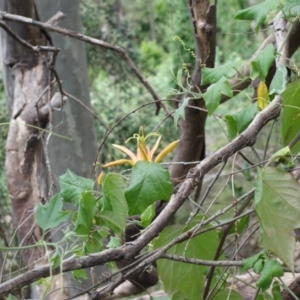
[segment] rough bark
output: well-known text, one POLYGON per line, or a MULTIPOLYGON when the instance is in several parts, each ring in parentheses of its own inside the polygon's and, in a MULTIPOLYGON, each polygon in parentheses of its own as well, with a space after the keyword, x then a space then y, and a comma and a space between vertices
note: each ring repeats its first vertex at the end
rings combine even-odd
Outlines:
MULTIPOLYGON (((35 225, 34 216, 34 209, 37 203, 46 201, 48 194, 48 181, 43 149, 42 134, 37 127, 45 128, 47 124, 47 114, 42 116, 37 112, 48 103, 48 93, 42 93, 49 84, 50 74, 47 65, 47 53, 36 54, 18 43, 15 39, 1 31, 2 58, 7 101, 10 115, 10 123, 8 137, 6 145, 6 160, 5 164, 7 185, 13 210, 13 221, 16 228, 20 246, 36 243, 40 236, 39 230, 35 225)), ((46 37, 39 28, 9 21, 5 24, 21 38, 33 45, 47 45, 46 37)), ((37 17, 33 0, 1 0, 1 6, 2 10, 36 19, 37 17)), ((38 248, 23 250, 23 263, 29 267, 34 267, 37 260, 44 255, 38 248)))
MULTIPOLYGON (((215 5, 210 5, 210 1, 206 0, 190 0, 188 9, 190 10, 190 15, 195 42, 196 56, 194 71, 191 78, 192 84, 191 92, 197 93, 201 91, 203 92, 206 87, 200 86, 201 76, 201 66, 205 65, 210 68, 214 68, 215 52, 216 11, 215 5)), ((186 162, 197 161, 204 158, 205 154, 205 123, 207 115, 206 112, 191 108, 185 108, 185 120, 180 121, 180 127, 181 131, 180 136, 180 141, 176 149, 173 161, 177 162, 179 161, 186 162)), ((176 164, 170 168, 171 175, 175 184, 181 181, 193 165, 176 164)), ((205 108, 205 104, 203 99, 198 99, 196 100, 191 100, 189 104, 196 107, 205 108)))

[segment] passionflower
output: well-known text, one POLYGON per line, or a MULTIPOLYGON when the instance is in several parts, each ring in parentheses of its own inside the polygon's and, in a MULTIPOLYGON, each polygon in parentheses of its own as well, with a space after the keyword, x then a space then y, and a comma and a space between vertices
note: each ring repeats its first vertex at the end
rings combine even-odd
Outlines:
POLYGON ((126 147, 125 146, 113 144, 112 146, 119 150, 128 155, 130 159, 121 159, 110 162, 104 165, 103 167, 111 167, 126 164, 134 166, 137 161, 145 161, 154 162, 158 163, 169 153, 175 148, 179 141, 179 140, 173 142, 168 145, 156 156, 154 160, 153 159, 155 153, 160 143, 161 139, 161 135, 155 132, 151 132, 145 136, 144 133, 143 127, 140 127, 138 134, 134 134, 133 137, 129 138, 125 143, 133 139, 137 140, 137 149, 136 154, 126 147), (157 136, 158 137, 153 147, 151 148, 147 145, 147 141, 153 136, 157 136))

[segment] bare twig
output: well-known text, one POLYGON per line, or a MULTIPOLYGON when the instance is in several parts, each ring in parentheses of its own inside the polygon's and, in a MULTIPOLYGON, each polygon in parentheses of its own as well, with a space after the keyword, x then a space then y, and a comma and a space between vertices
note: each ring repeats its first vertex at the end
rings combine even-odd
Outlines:
POLYGON ((151 95, 155 102, 156 106, 156 114, 158 114, 160 106, 164 109, 166 114, 170 113, 167 107, 161 102, 160 98, 146 79, 141 73, 136 66, 132 60, 128 55, 125 50, 118 46, 113 45, 101 40, 84 35, 58 26, 49 24, 34 20, 33 19, 17 15, 7 13, 2 11, 0 14, 0 19, 14 21, 36 26, 48 31, 56 32, 61 34, 67 36, 95 45, 108 49, 118 54, 127 64, 133 72, 134 74, 151 95))

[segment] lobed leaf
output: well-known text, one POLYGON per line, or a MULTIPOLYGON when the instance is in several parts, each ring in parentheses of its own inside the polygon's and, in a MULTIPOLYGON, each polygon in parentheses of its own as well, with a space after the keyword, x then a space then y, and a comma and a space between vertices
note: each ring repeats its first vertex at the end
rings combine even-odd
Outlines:
POLYGON ((270 250, 274 253, 293 271, 294 267, 294 261, 295 239, 294 229, 300 228, 300 204, 299 200, 300 196, 300 187, 297 181, 288 173, 281 169, 269 167, 261 172, 258 172, 259 175, 256 182, 255 205, 255 210, 259 219, 260 227, 260 238, 259 245, 263 248, 270 250))
POLYGON ((268 13, 273 10, 277 8, 280 4, 280 0, 267 0, 261 3, 242 10, 238 11, 235 16, 235 19, 244 20, 255 20, 256 24, 255 29, 257 33, 260 26, 265 20, 268 13))
POLYGON ((69 202, 76 206, 79 204, 79 201, 81 197, 81 193, 89 190, 93 190, 94 185, 94 181, 88 178, 86 178, 78 176, 74 173, 68 169, 67 169, 66 173, 58 178, 60 179, 61 195, 65 202, 69 202))
POLYGON ((48 203, 44 205, 40 203, 38 203, 35 214, 37 223, 39 227, 43 229, 45 232, 45 230, 57 227, 60 224, 68 219, 72 212, 68 211, 62 211, 63 204, 62 201, 60 194, 56 194, 56 195, 52 197, 48 203))
POLYGON ((128 205, 129 211, 129 215, 134 215, 143 213, 146 208, 153 203, 158 200, 169 200, 171 196, 173 188, 172 185, 169 172, 161 165, 157 163, 144 161, 138 161, 132 169, 132 173, 129 186, 125 191, 125 195, 128 205))

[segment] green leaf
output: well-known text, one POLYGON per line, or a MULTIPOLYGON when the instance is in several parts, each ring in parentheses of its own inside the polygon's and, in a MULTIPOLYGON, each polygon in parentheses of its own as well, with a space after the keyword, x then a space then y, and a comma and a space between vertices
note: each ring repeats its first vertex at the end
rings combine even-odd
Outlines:
POLYGON ((300 13, 300 5, 299 0, 287 0, 285 5, 284 6, 282 10, 283 10, 284 14, 288 17, 295 17, 299 15, 300 13))
POLYGON ((119 237, 117 237, 111 236, 110 239, 109 243, 105 246, 110 249, 111 248, 116 248, 120 246, 121 246, 121 241, 119 237))
POLYGON ((152 220, 155 215, 155 207, 154 203, 147 207, 147 209, 142 213, 141 218, 141 222, 143 227, 146 228, 150 224, 152 220))
POLYGON ((231 115, 225 115, 225 117, 224 117, 226 122, 228 133, 230 140, 232 140, 236 137, 238 133, 237 126, 235 118, 231 115))
POLYGON ((83 235, 88 235, 90 232, 91 228, 93 224, 93 219, 95 214, 96 200, 94 196, 91 192, 84 192, 81 194, 81 198, 79 201, 78 214, 74 231, 78 234, 83 235))
POLYGON ((225 120, 227 125, 228 131, 229 136, 231 140, 235 138, 237 135, 245 130, 254 118, 257 112, 257 107, 256 103, 254 103, 249 106, 234 114, 230 115, 225 115, 225 120))
MULTIPOLYGON (((205 281, 204 275, 208 267, 179 262, 175 262, 170 260, 161 259, 157 261, 159 278, 163 281, 165 291, 171 296, 172 296, 179 292, 184 296, 179 299, 198 300, 203 288, 205 281)), ((219 241, 217 233, 213 230, 197 236, 189 240, 176 245, 169 249, 168 253, 185 256, 186 257, 211 260, 214 256, 219 241)), ((165 245, 182 233, 191 228, 192 224, 187 226, 175 225, 168 227, 161 233, 155 245, 156 249, 165 245)))
POLYGON ((264 265, 264 260, 260 259, 254 264, 253 269, 253 271, 258 274, 260 274, 263 269, 264 265))
MULTIPOLYGON (((299 102, 300 94, 300 81, 296 81, 287 85, 286 89, 282 95, 282 103, 281 124, 281 128, 282 142, 284 146, 287 146, 300 131, 300 100, 299 102)), ((292 154, 297 154, 300 150, 300 139, 291 149, 292 154)))
POLYGON ((280 169, 274 168, 268 168, 262 172, 262 193, 261 198, 255 196, 255 208, 260 224, 260 238, 259 245, 263 248, 270 250, 274 253, 293 271, 294 267, 294 256, 295 244, 294 229, 300 228, 300 187, 298 183, 291 175, 280 169))
POLYGON ((88 278, 85 270, 83 269, 79 269, 77 270, 73 270, 72 273, 73 277, 78 281, 81 282, 81 279, 86 279, 88 278))
POLYGON ((245 216, 235 222, 235 226, 232 226, 229 231, 228 234, 235 234, 235 233, 239 234, 243 233, 246 228, 248 227, 249 223, 249 216, 245 216))
POLYGON ((65 202, 69 202, 77 206, 81 197, 81 193, 85 191, 93 190, 94 185, 94 181, 90 179, 78 176, 74 173, 68 169, 66 173, 58 178, 60 178, 60 180, 61 194, 65 202))
POLYGON ((209 86, 203 97, 205 101, 208 112, 210 116, 216 109, 219 105, 221 98, 221 94, 231 97, 233 96, 233 93, 230 85, 228 81, 224 77, 216 83, 209 86))
POLYGON ((110 173, 105 175, 102 181, 103 199, 106 204, 100 212, 100 216, 104 222, 109 228, 117 233, 121 233, 125 230, 127 214, 128 208, 124 193, 126 185, 124 178, 120 175, 116 173, 110 173))
POLYGON ((185 120, 185 109, 189 102, 190 98, 188 96, 187 99, 186 97, 180 105, 179 108, 175 111, 174 116, 174 124, 177 125, 178 123, 179 118, 183 118, 181 119, 185 120))
POLYGON ((285 146, 287 147, 282 148, 272 155, 268 161, 267 167, 270 163, 274 162, 281 163, 281 164, 290 166, 293 165, 292 157, 291 152, 289 146, 285 146))
POLYGON ((277 67, 276 72, 272 80, 269 91, 269 94, 281 94, 286 89, 287 75, 287 69, 284 64, 280 64, 278 68, 277 67))
POLYGON ((94 233, 91 235, 89 235, 89 237, 85 245, 85 252, 86 254, 93 253, 97 253, 101 251, 103 247, 102 241, 102 237, 96 232, 92 232, 94 233))
POLYGON ((257 177, 254 185, 255 189, 254 202, 255 205, 260 202, 263 194, 262 174, 262 172, 260 168, 257 168, 257 177))
POLYGON ((268 289, 270 286, 274 277, 280 277, 284 275, 283 267, 281 266, 279 262, 273 259, 271 260, 266 260, 260 277, 256 284, 259 287, 264 291, 268 289))
POLYGON ((251 79, 257 78, 258 76, 261 81, 265 81, 265 79, 268 73, 269 69, 273 62, 275 58, 275 50, 273 44, 270 44, 260 52, 260 53, 251 63, 251 70, 250 75, 251 79))
POLYGON ((47 204, 43 205, 39 202, 36 209, 36 219, 38 226, 44 230, 44 231, 48 229, 57 227, 60 223, 64 222, 68 219, 72 212, 68 211, 62 211, 63 204, 62 201, 60 194, 55 194, 57 195, 53 196, 47 204))
POLYGON ((283 300, 281 293, 280 286, 279 282, 276 279, 273 283, 272 288, 272 295, 274 300, 283 300))
POLYGON ((158 200, 164 200, 168 201, 171 197, 173 188, 172 185, 169 172, 161 165, 157 163, 150 162, 144 161, 138 161, 132 169, 132 173, 129 185, 125 192, 125 196, 128 204, 129 210, 129 215, 141 214, 147 207, 153 203, 158 200))
POLYGON ((56 250, 54 254, 52 256, 50 261, 52 265, 52 267, 53 269, 61 265, 61 260, 62 260, 61 256, 57 250, 56 250))
POLYGON ((224 76, 230 77, 233 74, 231 74, 234 69, 235 64, 232 62, 231 62, 224 65, 218 66, 220 67, 210 68, 206 67, 201 69, 201 85, 203 85, 215 83, 217 82, 224 76))
POLYGON ((255 27, 256 32, 258 32, 259 26, 263 23, 266 18, 267 14, 278 7, 280 3, 280 0, 267 0, 259 4, 249 7, 249 8, 238 11, 236 15, 235 14, 235 19, 244 20, 255 20, 256 24, 255 27))
POLYGON ((243 260, 242 262, 243 264, 242 271, 244 272, 250 269, 260 260, 264 260, 266 257, 265 251, 264 250, 259 253, 248 258, 243 260))

